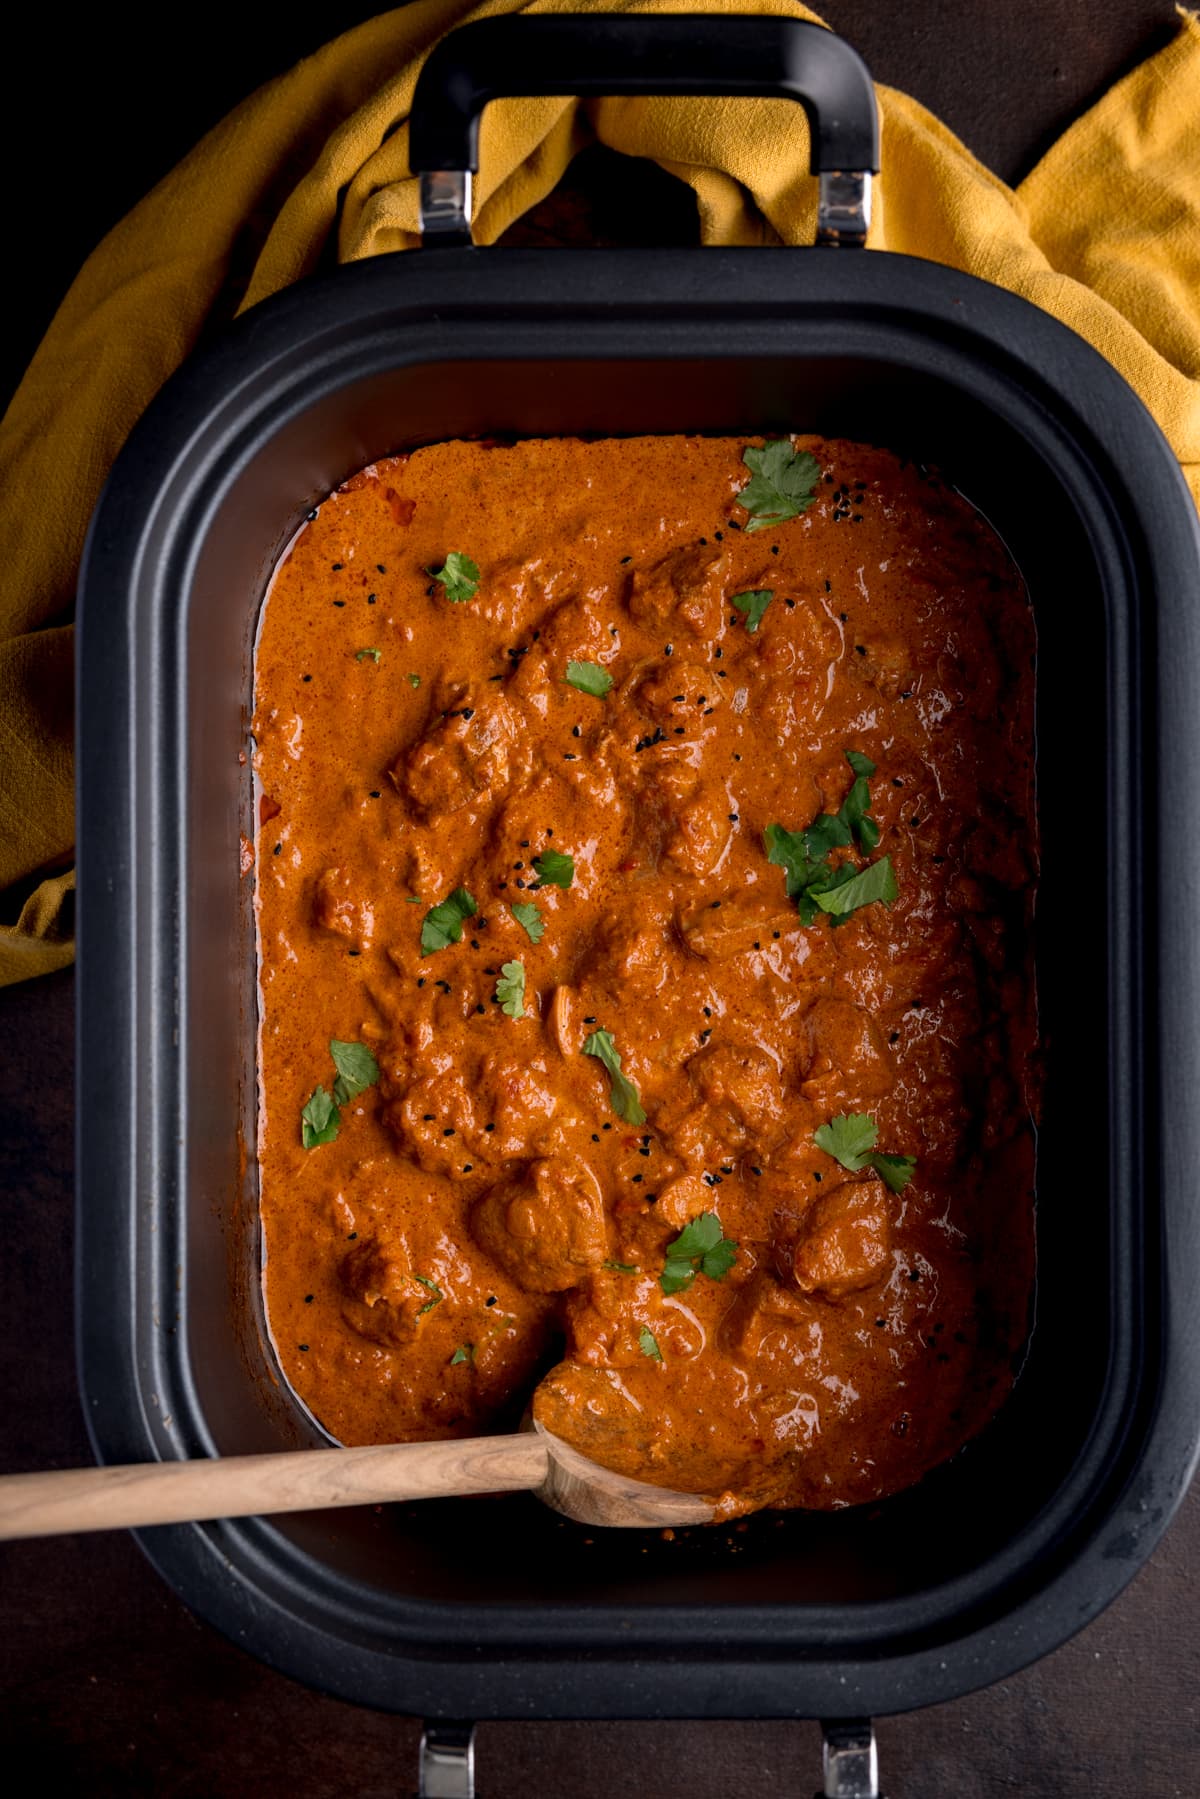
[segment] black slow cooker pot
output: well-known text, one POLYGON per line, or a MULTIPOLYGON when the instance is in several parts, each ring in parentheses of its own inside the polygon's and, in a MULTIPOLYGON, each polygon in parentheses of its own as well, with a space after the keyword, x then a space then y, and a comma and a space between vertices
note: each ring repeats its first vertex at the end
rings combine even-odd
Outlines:
POLYGON ((78 1302, 81 1387, 97 1456, 110 1463, 271 1450, 317 1439, 274 1364, 261 1309, 254 1154, 256 990, 251 884, 238 878, 239 833, 254 837, 248 739, 255 626, 271 567, 312 504, 371 459, 432 440, 490 434, 820 431, 870 441, 939 465, 1001 532, 1026 576, 1037 618, 1038 783, 1044 866, 1036 929, 1047 1087, 1039 1145, 1037 1317, 1021 1377, 995 1422, 950 1464, 887 1503, 828 1515, 784 1514, 676 1537, 576 1529, 525 1496, 160 1528, 140 1540, 184 1600, 249 1650, 296 1677, 365 1704, 440 1717, 854 1716, 941 1701, 1013 1672, 1095 1617, 1148 1555, 1187 1485, 1200 1436, 1200 1130, 1197 846, 1200 842, 1200 530, 1175 458, 1142 404, 1112 368, 1068 329, 1011 294, 930 263, 858 249, 875 143, 874 97, 860 61, 832 35, 783 18, 619 16, 495 20, 451 35, 421 77, 411 131, 430 245, 306 282, 257 307, 171 381, 130 438, 97 509, 84 564, 80 629, 78 1302), (478 109, 497 93, 619 90, 792 94, 813 117, 824 248, 482 251, 458 240, 478 109))

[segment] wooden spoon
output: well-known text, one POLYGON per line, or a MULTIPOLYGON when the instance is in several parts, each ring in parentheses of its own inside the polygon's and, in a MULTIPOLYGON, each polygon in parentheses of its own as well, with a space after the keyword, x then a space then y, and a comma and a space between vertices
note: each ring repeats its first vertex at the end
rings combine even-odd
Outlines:
POLYGON ((98 1467, 0 1476, 0 1539, 24 1538, 430 1498, 528 1490, 562 1514, 581 1523, 614 1527, 652 1527, 711 1522, 716 1514, 713 1500, 631 1479, 596 1465, 535 1423, 532 1431, 497 1437, 350 1448, 333 1448, 201 1460, 98 1467))

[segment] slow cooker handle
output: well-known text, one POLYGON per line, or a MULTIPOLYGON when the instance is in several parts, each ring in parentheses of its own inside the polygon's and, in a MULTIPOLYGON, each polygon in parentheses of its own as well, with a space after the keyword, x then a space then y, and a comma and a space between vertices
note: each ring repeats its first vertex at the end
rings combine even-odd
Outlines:
POLYGON ((844 41, 817 24, 768 15, 714 15, 561 14, 487 19, 452 31, 433 48, 418 77, 408 131, 410 168, 420 176, 420 221, 424 243, 438 247, 470 244, 471 177, 478 168, 479 117, 488 101, 507 96, 652 94, 782 97, 803 105, 810 123, 811 169, 820 179, 817 243, 861 247, 869 224, 871 176, 879 167, 878 118, 871 76, 857 53, 844 41))

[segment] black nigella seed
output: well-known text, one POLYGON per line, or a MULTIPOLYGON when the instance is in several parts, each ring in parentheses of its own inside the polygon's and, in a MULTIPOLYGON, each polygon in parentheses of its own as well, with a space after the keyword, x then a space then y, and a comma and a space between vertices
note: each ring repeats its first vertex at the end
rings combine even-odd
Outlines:
POLYGON ((610 1131, 612 1127, 610 1122, 605 1122, 602 1126, 602 1131, 610 1131))
POLYGON ((480 1003, 476 1003, 475 1012, 480 1015, 484 1014, 485 1010, 484 1006, 480 1003))
POLYGON ((434 1121, 435 1115, 431 1114, 423 1115, 423 1122, 430 1122, 434 1121))
POLYGON ((673 644, 668 644, 664 646, 664 655, 669 656, 673 655, 673 644))
POLYGON ((633 1184, 641 1184, 644 1178, 642 1174, 638 1173, 631 1177, 633 1184))
POLYGON ((572 736, 577 739, 581 736, 581 728, 577 723, 572 729, 572 736))
POLYGON ((866 647, 860 644, 854 646, 856 653, 864 657, 867 654, 866 647))
POLYGON ((632 557, 630 555, 626 555, 620 558, 620 564, 625 565, 632 561, 632 557))
POLYGON ((493 1133, 496 1127, 494 1123, 490 1123, 485 1126, 485 1133, 493 1133))
POLYGON ((455 1135, 455 1127, 445 1127, 442 1134, 446 1137, 451 1137, 455 1135))
POLYGON ((346 953, 352 957, 358 957, 361 952, 356 949, 351 949, 346 953))
POLYGON ((426 977, 420 977, 417 982, 418 988, 423 988, 426 981, 426 977))
POLYGON ((641 1157, 649 1157, 651 1151, 646 1147, 641 1147, 638 1152, 641 1157))
POLYGON ((302 677, 302 681, 305 683, 309 683, 313 680, 311 674, 304 674, 302 677))
POLYGON ((309 1304, 313 1303, 314 1299, 314 1294, 309 1294, 305 1296, 304 1303, 309 1304))
POLYGON ((568 760, 575 760, 579 758, 573 753, 565 751, 563 759, 568 760))
POLYGON ((472 938, 470 946, 474 950, 478 950, 480 947, 478 940, 472 938))
POLYGON ((377 564, 376 567, 378 572, 383 573, 387 573, 385 565, 381 564, 377 564))
POLYGON ((376 602, 377 597, 375 593, 370 593, 367 597, 367 604, 374 605, 376 602))
POLYGON ((302 1343, 298 1345, 298 1351, 306 1353, 309 1349, 309 1345, 306 1343, 302 1343))
POLYGON ((780 553, 779 546, 774 544, 771 548, 771 554, 777 555, 780 553))
POLYGON ((335 571, 341 571, 344 565, 340 562, 334 562, 331 568, 335 571))
POLYGON ((711 1008, 707 1006, 702 1007, 703 1014, 706 1018, 710 1018, 712 1014, 711 1008))
POLYGON ((336 600, 331 603, 337 608, 344 608, 345 602, 340 600, 336 600))
POLYGON ((600 1138, 597 1133, 592 1133, 591 1140, 595 1143, 600 1143, 600 1138))
POLYGON ((464 1164, 463 1167, 463 1172, 468 1173, 472 1172, 473 1166, 472 1164, 464 1164))
POLYGON ((282 853, 282 843, 280 842, 275 845, 272 853, 277 856, 282 853))
POLYGON ((316 520, 319 515, 319 509, 314 508, 307 513, 307 518, 310 522, 316 520))

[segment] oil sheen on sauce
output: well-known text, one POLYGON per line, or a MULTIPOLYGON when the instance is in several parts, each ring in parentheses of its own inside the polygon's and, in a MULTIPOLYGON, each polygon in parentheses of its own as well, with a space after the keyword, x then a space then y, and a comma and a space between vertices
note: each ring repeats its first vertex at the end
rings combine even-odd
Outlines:
POLYGON ((1019 575, 988 525, 932 471, 848 440, 796 437, 822 469, 808 510, 761 530, 739 502, 751 439, 682 437, 436 444, 363 470, 319 507, 279 567, 264 614, 256 665, 256 763, 263 789, 257 858, 262 1004, 261 1196, 268 1316, 284 1373, 317 1418, 343 1443, 432 1438, 513 1427, 526 1406, 587 1455, 653 1482, 722 1496, 729 1510, 864 1503, 912 1483, 980 1429, 1007 1393, 1028 1327, 1033 1275, 1033 1130, 1037 1085, 1031 922, 1035 873, 1032 614, 1019 575), (856 778, 846 751, 876 764, 866 784, 879 842, 832 846, 826 870, 890 860, 899 896, 807 922, 764 838, 773 825, 795 834, 844 809, 856 778), (335 1138, 304 1148, 300 1115, 317 1088, 333 1092, 331 1041, 367 1046, 379 1078, 343 1102, 335 1138), (916 1160, 908 1182, 842 1147, 848 1168, 816 1140, 873 1123, 875 1151, 916 1160), (422 954, 425 914, 461 890, 475 902, 456 943, 422 954), (638 1124, 594 1052, 605 1030, 646 1115, 638 1124), (475 595, 454 603, 439 572, 456 551, 480 570, 475 595), (496 998, 505 963, 524 970, 523 1017, 496 998), (568 662, 593 664, 612 679, 603 696, 570 684, 568 662), (572 858, 570 886, 542 879, 549 850, 572 858), (732 1249, 680 1258, 698 1236, 732 1249), (754 630, 744 596, 770 594, 754 630), (513 907, 536 907, 533 942, 513 907))

